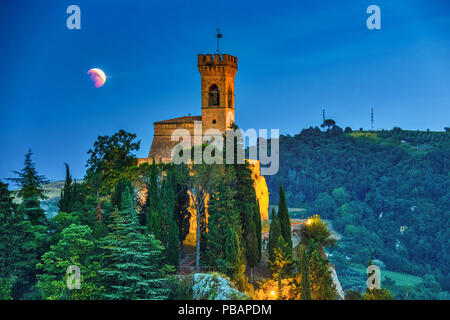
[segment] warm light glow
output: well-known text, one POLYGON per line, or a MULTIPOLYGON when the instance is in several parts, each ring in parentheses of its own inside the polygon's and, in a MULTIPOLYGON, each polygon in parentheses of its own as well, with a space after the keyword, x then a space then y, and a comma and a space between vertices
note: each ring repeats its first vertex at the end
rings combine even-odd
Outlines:
POLYGON ((275 296, 275 291, 271 291, 270 294, 273 296, 275 296))
POLYGON ((312 216, 312 217, 308 219, 307 218, 306 225, 308 225, 308 226, 312 224, 320 221, 320 216, 316 214, 312 216))

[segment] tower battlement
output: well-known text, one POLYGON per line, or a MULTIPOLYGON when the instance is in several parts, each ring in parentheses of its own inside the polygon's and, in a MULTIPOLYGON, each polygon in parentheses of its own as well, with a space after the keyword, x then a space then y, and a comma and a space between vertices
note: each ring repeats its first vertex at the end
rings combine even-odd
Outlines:
POLYGON ((237 57, 232 56, 227 54, 221 54, 223 55, 217 54, 205 54, 207 55, 202 54, 198 54, 198 68, 202 67, 221 66, 227 66, 237 68, 237 57))

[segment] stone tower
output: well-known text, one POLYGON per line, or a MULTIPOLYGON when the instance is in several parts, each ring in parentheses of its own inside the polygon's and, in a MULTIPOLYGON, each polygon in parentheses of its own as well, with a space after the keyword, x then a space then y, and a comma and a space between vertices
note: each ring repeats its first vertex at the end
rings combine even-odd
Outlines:
POLYGON ((202 119, 202 125, 203 131, 214 128, 224 133, 235 120, 234 95, 234 81, 237 70, 237 57, 226 54, 205 54, 198 54, 198 66, 201 76, 201 97, 202 119))

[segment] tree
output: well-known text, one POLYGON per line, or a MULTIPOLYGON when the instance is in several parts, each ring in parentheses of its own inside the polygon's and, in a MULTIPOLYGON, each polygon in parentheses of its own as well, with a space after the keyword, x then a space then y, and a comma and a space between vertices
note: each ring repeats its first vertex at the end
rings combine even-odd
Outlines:
POLYGON ((34 281, 34 275, 35 265, 37 261, 37 253, 36 255, 37 244, 31 223, 26 219, 13 202, 12 192, 8 190, 8 185, 0 182, 0 276, 1 286, 5 296, 10 294, 13 298, 18 299, 27 291, 34 281))
POLYGON ((236 164, 234 166, 237 180, 235 197, 236 207, 239 211, 243 232, 243 236, 247 262, 251 269, 251 274, 254 266, 259 262, 261 246, 261 222, 257 200, 255 191, 253 186, 252 173, 247 163, 242 165, 236 164))
POLYGON ((326 217, 328 217, 332 215, 337 206, 337 205, 335 201, 328 193, 324 192, 320 193, 314 203, 313 207, 315 212, 326 217))
POLYGON ((245 261, 241 222, 239 212, 237 209, 235 197, 236 179, 234 167, 225 165, 216 165, 213 175, 213 186, 210 193, 210 199, 208 203, 208 212, 209 216, 208 223, 207 246, 208 247, 207 254, 210 265, 216 267, 218 271, 230 277, 237 282, 241 287, 243 284, 243 276, 245 269, 245 261))
POLYGON ((118 132, 110 136, 99 136, 94 144, 94 147, 88 151, 89 158, 86 165, 87 169, 85 179, 88 185, 92 187, 94 192, 98 191, 103 194, 108 192, 114 188, 120 175, 124 173, 126 168, 136 165, 137 161, 133 152, 139 150, 140 146, 140 141, 135 141, 136 134, 129 133, 123 130, 119 130, 118 132))
MULTIPOLYGON (((341 206, 346 203, 350 201, 351 197, 350 196, 345 189, 346 188, 340 187, 342 188, 337 188, 332 191, 332 197, 334 200, 335 201, 334 205, 341 206)), ((332 210, 335 210, 336 208, 337 207, 333 207, 332 210)))
POLYGON ((334 283, 331 276, 331 272, 329 263, 325 255, 321 249, 315 241, 311 239, 309 245, 309 265, 308 267, 309 271, 309 275, 311 286, 311 300, 332 300, 336 299, 336 291, 334 283))
POLYGON ((280 182, 280 195, 278 207, 278 215, 280 223, 281 233, 281 234, 288 246, 288 254, 292 254, 292 248, 291 227, 291 223, 288 210, 284 189, 282 184, 280 182))
POLYGON ((302 253, 300 261, 301 271, 301 291, 300 296, 301 300, 311 300, 311 288, 309 272, 310 255, 308 251, 304 248, 302 248, 302 253))
POLYGON ((42 272, 37 275, 38 281, 37 286, 40 290, 43 299, 52 300, 64 299, 85 300, 98 299, 104 288, 97 282, 97 272, 99 267, 99 263, 98 259, 95 255, 95 245, 92 231, 88 226, 72 224, 61 232, 61 239, 56 244, 51 246, 49 251, 42 255, 40 263, 37 264, 37 269, 42 272), (68 267, 74 265, 80 267, 81 283, 81 288, 78 290, 69 290, 66 284, 68 276, 66 272, 68 267))
POLYGON ((258 200, 257 202, 256 200, 256 204, 254 212, 254 218, 253 218, 255 226, 255 232, 257 236, 257 257, 256 261, 258 262, 261 260, 262 250, 262 225, 260 209, 258 200))
POLYGON ((334 120, 330 119, 326 119, 321 125, 322 128, 326 128, 328 130, 332 128, 336 125, 336 122, 334 120))
POLYGON ((277 214, 276 213, 274 208, 272 208, 272 212, 271 215, 272 219, 270 225, 269 234, 268 247, 268 251, 269 261, 274 261, 274 255, 275 249, 279 247, 279 241, 281 234, 281 228, 279 219, 277 214))
POLYGON ((32 154, 31 148, 25 156, 24 167, 21 171, 12 171, 19 177, 7 179, 18 185, 19 189, 17 192, 17 196, 22 199, 21 209, 33 225, 42 224, 47 224, 47 221, 44 210, 40 206, 40 201, 46 199, 45 192, 42 186, 49 182, 43 175, 39 175, 31 158, 32 154))
POLYGON ((146 225, 150 233, 154 234, 156 239, 161 240, 163 235, 162 230, 161 201, 160 203, 160 192, 158 188, 158 170, 154 160, 153 161, 149 177, 147 178, 146 185, 147 192, 145 201, 142 212, 146 217, 146 225))
POLYGON ((288 253, 290 249, 288 243, 286 243, 283 237, 279 235, 278 242, 278 246, 274 248, 272 259, 273 260, 269 260, 269 263, 273 278, 277 281, 278 299, 283 299, 282 292, 281 283, 282 285, 282 279, 286 278, 286 277, 290 272, 292 265, 291 255, 288 253))
POLYGON ((336 241, 335 239, 331 237, 331 233, 328 228, 325 222, 321 220, 318 215, 314 215, 312 218, 308 219, 306 223, 302 225, 300 230, 301 236, 301 243, 304 245, 309 245, 310 240, 314 240, 314 242, 318 244, 320 249, 323 251, 323 247, 330 247, 335 245, 336 241))
POLYGON ((175 198, 170 175, 172 174, 168 171, 167 174, 168 175, 162 184, 161 197, 161 213, 163 225, 163 241, 167 250, 166 252, 167 259, 167 263, 171 265, 178 266, 179 264, 179 230, 174 218, 174 214, 175 198))
POLYGON ((58 202, 59 211, 67 213, 71 213, 73 208, 73 206, 75 199, 75 191, 76 193, 75 187, 72 182, 72 178, 71 176, 69 167, 67 163, 65 163, 66 172, 66 176, 64 186, 62 190, 61 191, 60 199, 58 202))
POLYGON ((125 188, 122 196, 121 213, 116 215, 114 221, 114 229, 105 239, 105 248, 111 256, 113 264, 98 272, 105 277, 107 291, 105 297, 111 299, 166 299, 168 295, 168 290, 164 287, 165 281, 162 267, 163 253, 163 245, 152 235, 145 234, 145 228, 139 224, 136 210, 134 208, 131 192, 129 188, 125 188))
POLYGON ((179 239, 180 255, 184 256, 183 243, 189 233, 190 227, 190 223, 191 213, 189 210, 190 198, 188 192, 188 187, 186 183, 189 179, 189 168, 184 164, 179 164, 181 165, 176 165, 171 168, 171 172, 172 184, 174 191, 175 199, 174 214, 174 218, 178 227, 179 233, 179 239))
POLYGON ((127 188, 130 190, 134 190, 133 186, 128 177, 122 175, 118 178, 117 182, 114 187, 113 191, 111 194, 111 202, 113 206, 117 207, 120 212, 121 208, 122 198, 123 191, 127 188))
POLYGON ((201 245, 201 239, 202 233, 206 231, 206 204, 209 191, 211 190, 214 165, 198 164, 194 164, 191 168, 191 174, 186 182, 187 184, 190 198, 195 208, 196 217, 196 267, 198 273, 200 269, 201 245))

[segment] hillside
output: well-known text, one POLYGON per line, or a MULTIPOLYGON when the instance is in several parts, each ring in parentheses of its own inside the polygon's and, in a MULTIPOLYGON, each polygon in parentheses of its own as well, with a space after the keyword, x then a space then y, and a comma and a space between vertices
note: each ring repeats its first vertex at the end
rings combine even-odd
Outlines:
POLYGON ((336 126, 325 133, 318 128, 309 128, 294 136, 280 136, 280 169, 277 175, 266 177, 272 205, 277 201, 280 181, 284 184, 289 207, 307 208, 302 212, 292 213, 296 219, 317 213, 324 218, 331 220, 336 231, 343 235, 338 245, 331 253, 339 275, 348 273, 351 279, 350 264, 366 265, 370 257, 381 260, 387 270, 408 274, 426 279, 430 287, 423 290, 424 298, 435 297, 442 291, 448 291, 450 287, 450 247, 448 243, 450 236, 450 132, 431 132, 407 131, 396 127, 392 130, 352 132, 348 127, 345 131, 336 126))

